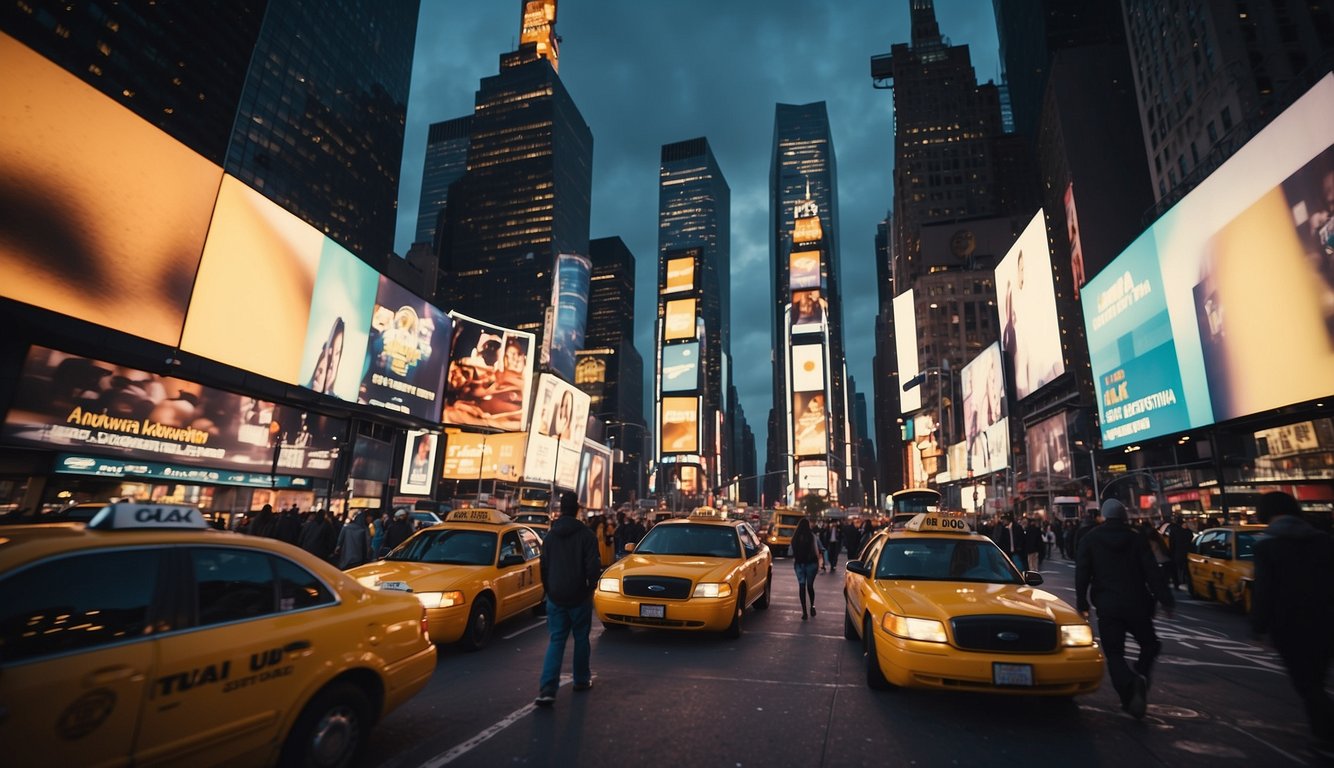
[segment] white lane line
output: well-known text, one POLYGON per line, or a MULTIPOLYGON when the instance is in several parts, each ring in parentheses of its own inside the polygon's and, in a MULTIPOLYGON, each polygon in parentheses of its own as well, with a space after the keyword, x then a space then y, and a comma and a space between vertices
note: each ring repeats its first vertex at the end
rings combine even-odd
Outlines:
POLYGON ((546 622, 545 619, 540 619, 529 625, 521 628, 509 634, 503 635, 502 639, 507 640, 511 639, 539 627, 545 626, 546 622))
POLYGON ((1290 753, 1248 731, 1227 722, 1220 721, 1221 724, 1251 738, 1263 745, 1282 755, 1298 765, 1309 765, 1306 761, 1297 756, 1290 753))
MULTIPOLYGON (((529 703, 486 728, 470 739, 431 759, 421 764, 422 768, 439 768, 456 760, 501 732, 536 709, 536 704, 529 703)), ((572 681, 572 676, 562 674, 560 686, 563 687, 572 681)))

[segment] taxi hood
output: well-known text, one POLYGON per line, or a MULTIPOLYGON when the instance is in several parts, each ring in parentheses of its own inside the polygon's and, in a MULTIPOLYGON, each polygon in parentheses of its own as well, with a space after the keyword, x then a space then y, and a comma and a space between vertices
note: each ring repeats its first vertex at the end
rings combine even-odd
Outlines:
POLYGON ((936 619, 947 623, 950 618, 973 615, 1001 615, 1052 620, 1058 623, 1078 623, 1084 621, 1073 608, 1055 595, 1044 590, 1024 585, 956 582, 952 581, 928 582, 887 581, 877 583, 877 588, 882 590, 890 606, 902 615, 936 619))
POLYGON ((399 581, 408 583, 414 592, 429 592, 450 590, 471 577, 475 577, 479 566, 449 565, 395 561, 380 561, 348 570, 346 574, 368 589, 376 589, 379 582, 399 581))
POLYGON ((688 555, 641 555, 632 553, 619 561, 613 566, 619 568, 621 577, 650 575, 659 576, 670 576, 700 581, 719 580, 741 561, 736 560, 688 555))

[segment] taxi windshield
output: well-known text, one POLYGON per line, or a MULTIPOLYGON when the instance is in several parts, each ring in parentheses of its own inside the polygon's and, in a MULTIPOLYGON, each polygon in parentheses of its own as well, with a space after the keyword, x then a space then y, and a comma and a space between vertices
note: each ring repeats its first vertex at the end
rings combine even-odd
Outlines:
POLYGON ((1002 552, 992 542, 957 539, 915 537, 887 541, 877 564, 875 579, 931 580, 1020 584, 1020 576, 1002 552))
POLYGON ((416 562, 438 564, 489 565, 494 563, 497 537, 494 531, 455 529, 429 529, 414 536, 392 551, 384 558, 389 561, 416 562))
POLYGON ((659 525, 649 532, 635 549, 635 554, 647 554, 741 558, 740 543, 734 528, 730 526, 690 524, 659 525))

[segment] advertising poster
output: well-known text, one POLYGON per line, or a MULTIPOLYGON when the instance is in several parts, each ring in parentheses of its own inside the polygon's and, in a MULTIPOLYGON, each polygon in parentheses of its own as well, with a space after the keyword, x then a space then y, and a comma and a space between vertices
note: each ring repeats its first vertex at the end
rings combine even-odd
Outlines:
POLYGON ((1085 264, 1082 251, 1081 236, 1073 187, 1073 181, 1066 188, 1063 198, 1066 221, 1067 240, 1070 248, 1069 258, 1073 283, 1073 295, 1076 300, 1080 300, 1080 292, 1087 280, 1085 264))
POLYGON ((699 383, 699 342, 693 341, 680 344, 666 345, 662 347, 662 392, 684 392, 697 390, 699 383))
POLYGON ((823 328, 826 316, 827 302, 822 298, 818 289, 807 289, 793 292, 790 310, 791 332, 795 333, 818 332, 823 328))
POLYGON ((0 80, 0 103, 4 103, 4 119, 0 121, 0 146, 4 147, 4 172, 0 174, 3 219, 0 249, 0 296, 115 329, 168 346, 177 346, 223 170, 10 36, 0 33, 0 56, 6 74, 0 80))
POLYGON ((348 402, 357 402, 380 276, 373 268, 331 240, 325 239, 310 306, 310 313, 300 372, 300 385, 318 393, 327 394, 348 402))
POLYGON ((1084 287, 1083 306, 1104 447, 1112 447, 1327 396, 1334 377, 1334 226, 1334 153, 1325 127, 1334 108, 1334 76, 1329 74, 1209 176, 1084 287))
POLYGON ((585 442, 578 477, 577 496, 585 509, 592 512, 607 510, 610 505, 610 476, 611 456, 610 451, 595 443, 585 442))
POLYGON ((346 435, 347 422, 208 387, 195 383, 35 346, 30 349, 5 422, 0 429, 0 441, 8 444, 161 461, 180 465, 270 473, 276 461, 279 473, 327 478, 333 474, 340 439, 346 435))
POLYGON ((495 433, 489 434, 456 432, 446 435, 442 478, 456 480, 495 480, 505 482, 518 482, 522 475, 526 435, 519 433, 495 433))
POLYGON ((1008 374, 1013 376, 1016 396, 1021 400, 1053 380, 1064 371, 1051 261, 1044 213, 1039 210, 995 269, 995 275, 1001 330, 1001 346, 1008 374))
POLYGON ((694 454, 699 452, 699 397, 663 397, 661 408, 661 427, 660 431, 663 454, 694 454))
POLYGON ((531 401, 534 335, 506 329, 451 312, 453 328, 441 421, 452 425, 485 427, 508 432, 520 432, 525 429, 531 401))
POLYGON ((790 290, 794 292, 803 289, 817 289, 821 287, 820 272, 820 253, 817 249, 809 251, 794 251, 790 253, 789 261, 790 273, 790 290))
POLYGON ((701 484, 700 479, 702 474, 698 465, 692 464, 681 464, 676 466, 677 471, 676 484, 676 490, 685 495, 692 497, 701 493, 701 484))
POLYGON ((590 405, 590 396, 552 374, 543 374, 539 379, 533 423, 528 435, 527 452, 524 471, 525 479, 536 482, 555 482, 557 487, 572 490, 576 488, 578 472, 590 405))
POLYGON ((792 349, 792 387, 794 392, 823 391, 825 382, 824 371, 824 347, 820 344, 793 344, 792 349))
POLYGON ((359 389, 358 403, 409 414, 431 422, 439 421, 443 383, 452 331, 452 322, 447 314, 416 296, 388 278, 381 276, 372 314, 366 351, 365 369, 359 389))
POLYGON ((422 430, 409 430, 407 434, 399 483, 399 492, 411 495, 429 496, 433 493, 434 479, 434 471, 439 437, 438 433, 422 430))
POLYGON ((898 364, 901 414, 908 415, 921 408, 921 400, 920 387, 904 390, 903 385, 918 375, 920 371, 919 366, 913 290, 909 289, 893 298, 893 315, 896 355, 898 364))
POLYGON ((826 462, 822 461, 804 461, 799 463, 797 467, 798 481, 797 497, 799 498, 811 492, 827 491, 829 487, 828 481, 829 475, 826 462))
POLYGON ((1062 412, 1027 427, 1025 435, 1028 461, 1028 471, 1030 476, 1050 476, 1070 477, 1073 469, 1071 462, 1066 419, 1066 415, 1062 412))
POLYGON ((664 322, 664 340, 669 341, 696 338, 696 298, 671 300, 666 303, 664 322))
POLYGON ((793 426, 794 432, 793 451, 797 456, 828 455, 827 421, 825 395, 823 391, 795 392, 792 397, 793 407, 793 426))
POLYGON ((1001 353, 999 343, 992 343, 964 367, 960 375, 962 391, 965 441, 968 447, 969 468, 976 475, 1008 466, 1008 430, 1005 419, 1007 415, 1001 353))
POLYGON ((661 291, 662 294, 667 294, 690 291, 694 289, 695 258, 690 256, 667 259, 666 266, 665 283, 661 291))
POLYGON ((551 324, 544 337, 542 362, 565 378, 574 380, 575 353, 582 348, 584 343, 590 285, 591 262, 587 257, 571 254, 560 254, 557 258, 554 276, 551 306, 551 324))

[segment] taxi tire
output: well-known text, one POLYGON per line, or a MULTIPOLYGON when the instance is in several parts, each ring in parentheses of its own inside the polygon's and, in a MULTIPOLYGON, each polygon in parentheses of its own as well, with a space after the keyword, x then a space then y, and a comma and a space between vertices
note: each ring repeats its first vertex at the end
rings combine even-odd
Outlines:
POLYGON ((737 639, 741 637, 743 633, 742 622, 742 617, 744 613, 746 595, 744 586, 742 586, 736 604, 731 623, 723 632, 724 637, 731 639, 737 639))
POLYGON ((869 688, 875 690, 892 690, 894 687, 885 677, 879 666, 878 656, 875 647, 873 627, 868 616, 863 623, 863 643, 866 662, 866 683, 869 688))
POLYGON ((489 643, 494 627, 495 614, 494 601, 487 595, 481 595, 474 600, 463 635, 459 641, 460 647, 466 651, 479 651, 489 643))
POLYGON ((361 688, 349 682, 334 682, 319 691, 304 708, 294 724, 284 744, 278 765, 317 768, 344 768, 358 763, 367 742, 372 721, 370 700, 361 688), (321 729, 333 726, 346 727, 350 732, 349 745, 333 760, 319 760, 312 752, 315 740, 321 729))
POLYGON ((758 610, 764 610, 768 608, 770 603, 770 595, 772 583, 772 570, 770 569, 766 576, 766 581, 764 590, 754 603, 754 607, 758 610))

